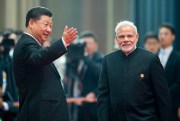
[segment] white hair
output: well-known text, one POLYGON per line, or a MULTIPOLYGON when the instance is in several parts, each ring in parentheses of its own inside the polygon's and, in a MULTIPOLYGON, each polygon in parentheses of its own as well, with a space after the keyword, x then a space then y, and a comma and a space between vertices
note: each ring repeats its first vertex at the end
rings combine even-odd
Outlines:
POLYGON ((133 27, 136 33, 139 33, 137 31, 137 27, 135 26, 133 22, 129 21, 120 21, 116 26, 115 28, 116 36, 118 31, 121 27, 126 26, 128 26, 133 27))

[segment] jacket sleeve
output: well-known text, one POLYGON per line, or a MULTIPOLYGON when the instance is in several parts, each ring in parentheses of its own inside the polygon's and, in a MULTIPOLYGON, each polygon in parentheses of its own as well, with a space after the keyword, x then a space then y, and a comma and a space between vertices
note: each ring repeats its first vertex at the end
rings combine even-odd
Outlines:
MULTIPOLYGON (((170 93, 171 91, 171 96, 174 96, 172 97, 177 96, 177 92, 179 92, 180 90, 180 86, 179 88, 180 84, 180 54, 176 59, 177 61, 175 63, 175 68, 174 66, 175 70, 174 68, 175 71, 173 72, 174 74, 173 75, 175 80, 173 80, 174 83, 169 87, 170 93)), ((180 105, 179 106, 180 108, 180 105)))
POLYGON ((156 55, 155 57, 152 61, 150 67, 150 73, 152 84, 154 91, 154 93, 156 101, 157 108, 160 121, 172 121, 172 112, 171 99, 169 90, 167 84, 165 76, 164 70, 162 66, 158 57, 156 55))
MULTIPOLYGON (((92 81, 95 81, 96 85, 98 83, 98 79, 100 74, 101 67, 103 58, 101 55, 96 55, 96 58, 95 59, 91 59, 87 57, 84 59, 84 60, 87 65, 89 70, 90 70, 91 74, 94 78, 92 81)), ((96 96, 97 94, 97 87, 95 87, 92 89, 92 93, 93 91, 96 96)))
POLYGON ((98 86, 97 101, 98 101, 97 106, 98 110, 97 108, 98 112, 98 121, 110 121, 110 98, 109 81, 107 71, 106 65, 106 61, 105 59, 107 58, 104 58, 100 74, 100 77, 98 86))
POLYGON ((91 71, 93 76, 99 77, 101 66, 103 57, 96 57, 96 60, 93 60, 88 57, 85 57, 84 60, 88 67, 91 71))
POLYGON ((43 49, 36 43, 30 42, 32 43, 25 43, 22 48, 24 53, 24 55, 23 55, 25 63, 31 66, 40 66, 48 64, 52 62, 56 59, 58 58, 67 52, 67 51, 62 41, 63 40, 59 40, 55 42, 51 45, 52 46, 43 49))

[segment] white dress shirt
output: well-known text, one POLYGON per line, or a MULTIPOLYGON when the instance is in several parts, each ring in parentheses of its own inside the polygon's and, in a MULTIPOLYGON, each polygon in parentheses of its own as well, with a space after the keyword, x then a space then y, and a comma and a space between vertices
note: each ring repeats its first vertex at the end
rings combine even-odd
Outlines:
POLYGON ((162 66, 163 64, 164 69, 166 65, 169 57, 173 49, 173 46, 171 46, 165 49, 163 49, 161 48, 158 56, 159 56, 162 66))

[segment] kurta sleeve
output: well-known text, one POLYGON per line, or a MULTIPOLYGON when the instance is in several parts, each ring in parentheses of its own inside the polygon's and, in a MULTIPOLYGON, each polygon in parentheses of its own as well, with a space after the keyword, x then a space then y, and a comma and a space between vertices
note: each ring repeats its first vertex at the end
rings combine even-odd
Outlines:
POLYGON ((160 121, 172 121, 172 112, 171 99, 169 90, 167 84, 165 76, 164 70, 162 66, 158 57, 156 55, 155 57, 152 61, 150 67, 150 73, 152 84, 154 91, 158 113, 158 114, 160 121))
POLYGON ((98 121, 110 121, 110 110, 109 112, 110 106, 110 97, 109 82, 107 71, 106 64, 106 58, 104 58, 100 74, 100 78, 99 80, 97 97, 98 103, 98 121))

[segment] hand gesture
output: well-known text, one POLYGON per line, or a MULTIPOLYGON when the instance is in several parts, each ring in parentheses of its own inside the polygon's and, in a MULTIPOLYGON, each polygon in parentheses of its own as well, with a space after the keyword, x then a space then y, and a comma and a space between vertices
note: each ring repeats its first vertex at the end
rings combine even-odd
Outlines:
POLYGON ((66 43, 66 44, 70 45, 69 44, 78 37, 77 33, 77 29, 72 27, 69 29, 68 30, 68 26, 65 26, 63 34, 63 38, 66 43))

